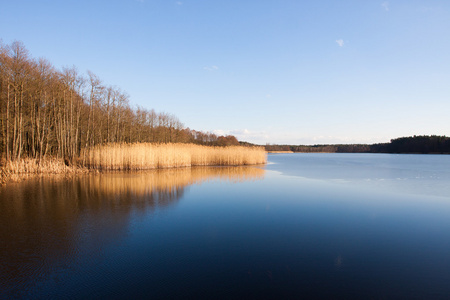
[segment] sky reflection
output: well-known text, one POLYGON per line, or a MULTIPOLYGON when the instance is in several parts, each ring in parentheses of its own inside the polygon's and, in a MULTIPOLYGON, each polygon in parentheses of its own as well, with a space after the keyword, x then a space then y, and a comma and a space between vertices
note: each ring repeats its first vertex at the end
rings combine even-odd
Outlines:
POLYGON ((272 164, 268 164, 266 169, 280 172, 284 175, 300 177, 311 180, 327 181, 329 183, 336 183, 346 185, 355 189, 369 190, 373 192, 402 193, 450 198, 450 155, 409 155, 403 154, 399 155, 381 154, 321 154, 296 154, 270 155, 269 160, 272 164))

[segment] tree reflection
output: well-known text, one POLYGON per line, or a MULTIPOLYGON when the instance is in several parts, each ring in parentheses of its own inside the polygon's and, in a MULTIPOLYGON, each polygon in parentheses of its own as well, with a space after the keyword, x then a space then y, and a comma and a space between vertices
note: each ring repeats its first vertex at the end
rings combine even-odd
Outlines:
POLYGON ((158 170, 135 173, 110 173, 85 175, 69 179, 55 178, 40 178, 6 186, 0 188, 0 218, 2 222, 0 229, 0 283, 6 288, 2 291, 7 295, 27 297, 27 290, 34 289, 37 283, 47 281, 52 271, 63 269, 88 255, 102 255, 102 249, 108 244, 122 240, 128 235, 130 221, 134 213, 143 214, 151 213, 156 210, 166 209, 176 204, 183 196, 187 186, 217 179, 237 182, 263 179, 264 169, 252 167, 201 167, 180 169, 158 170))

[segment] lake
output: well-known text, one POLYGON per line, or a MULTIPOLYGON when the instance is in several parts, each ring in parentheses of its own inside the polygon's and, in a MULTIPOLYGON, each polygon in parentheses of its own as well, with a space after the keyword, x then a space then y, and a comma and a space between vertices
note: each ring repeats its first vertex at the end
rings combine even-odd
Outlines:
POLYGON ((270 154, 267 166, 190 168, 133 173, 112 173, 84 175, 69 179, 46 177, 0 187, 0 298, 184 298, 343 298, 413 298, 442 299, 450 297, 450 155, 334 154, 270 154))

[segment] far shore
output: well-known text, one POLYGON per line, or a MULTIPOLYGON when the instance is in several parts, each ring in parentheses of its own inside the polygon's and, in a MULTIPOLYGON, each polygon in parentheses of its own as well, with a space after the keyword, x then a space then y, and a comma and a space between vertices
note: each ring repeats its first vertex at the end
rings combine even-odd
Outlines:
POLYGON ((294 153, 294 151, 267 151, 268 154, 283 154, 290 153, 294 153))

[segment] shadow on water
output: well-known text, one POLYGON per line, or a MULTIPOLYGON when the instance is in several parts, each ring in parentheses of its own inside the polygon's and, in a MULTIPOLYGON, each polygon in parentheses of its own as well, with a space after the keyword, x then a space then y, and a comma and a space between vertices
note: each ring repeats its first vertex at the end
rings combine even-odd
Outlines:
POLYGON ((0 283, 3 287, 0 294, 24 297, 32 295, 32 291, 39 289, 39 282, 50 278, 54 270, 64 270, 78 260, 86 260, 90 253, 101 253, 101 248, 112 243, 116 243, 127 236, 134 215, 155 213, 176 205, 183 196, 188 186, 216 179, 237 182, 263 179, 265 170, 259 168, 247 167, 199 167, 192 168, 146 171, 147 172, 93 174, 67 179, 53 177, 47 178, 39 178, 5 186, 0 189, 0 219, 2 223, 0 227, 0 283))

